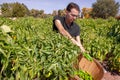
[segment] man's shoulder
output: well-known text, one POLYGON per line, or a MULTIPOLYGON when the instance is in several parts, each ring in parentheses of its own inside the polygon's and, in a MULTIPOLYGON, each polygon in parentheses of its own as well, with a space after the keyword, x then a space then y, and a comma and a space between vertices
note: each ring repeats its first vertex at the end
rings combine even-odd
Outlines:
POLYGON ((63 20, 65 18, 62 16, 56 15, 55 17, 54 15, 54 20, 58 19, 59 20, 63 20))

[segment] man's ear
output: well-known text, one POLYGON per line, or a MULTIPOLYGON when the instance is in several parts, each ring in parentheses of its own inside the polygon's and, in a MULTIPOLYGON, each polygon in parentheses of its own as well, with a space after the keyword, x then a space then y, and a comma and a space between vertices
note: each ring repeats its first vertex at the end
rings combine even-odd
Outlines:
POLYGON ((65 9, 65 14, 68 14, 70 12, 66 10, 65 9))
POLYGON ((67 12, 69 11, 65 10, 66 13, 69 13, 67 12))

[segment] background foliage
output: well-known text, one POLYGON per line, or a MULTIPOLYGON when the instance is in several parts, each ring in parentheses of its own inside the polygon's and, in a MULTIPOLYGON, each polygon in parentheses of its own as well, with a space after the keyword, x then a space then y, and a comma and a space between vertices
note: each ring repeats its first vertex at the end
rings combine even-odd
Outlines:
MULTIPOLYGON (((79 17, 86 18, 92 18, 90 17, 95 18, 103 18, 105 19, 110 17, 114 17, 118 16, 119 9, 120 5, 117 1, 116 3, 115 0, 97 0, 96 2, 92 4, 92 8, 87 8, 85 7, 81 9, 81 16, 79 17)), ((46 14, 45 15, 44 10, 40 9, 42 10, 33 9, 29 10, 26 5, 17 2, 15 3, 4 3, 0 5, 1 6, 2 16, 7 17, 21 17, 28 16, 39 17, 43 18, 56 15, 58 14, 59 15, 65 15, 65 9, 61 10, 62 9, 58 10, 55 10, 51 13, 53 14, 46 14)))
POLYGON ((93 17, 102 18, 107 19, 105 18, 111 17, 115 17, 119 10, 119 8, 120 4, 117 2, 114 1, 116 0, 97 0, 97 2, 92 5, 93 9, 92 11, 92 15, 93 17))

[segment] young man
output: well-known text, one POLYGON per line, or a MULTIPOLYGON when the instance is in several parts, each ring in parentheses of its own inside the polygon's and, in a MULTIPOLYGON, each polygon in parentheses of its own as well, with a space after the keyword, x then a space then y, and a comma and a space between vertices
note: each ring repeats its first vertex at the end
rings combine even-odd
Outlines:
POLYGON ((64 17, 59 16, 55 16, 53 20, 53 30, 55 30, 62 34, 64 36, 71 40, 75 45, 79 46, 82 52, 85 52, 85 50, 81 43, 80 38, 80 28, 74 21, 74 19, 75 21, 78 16, 80 11, 79 6, 75 3, 71 2, 71 4, 70 2, 66 8, 66 13, 64 17))

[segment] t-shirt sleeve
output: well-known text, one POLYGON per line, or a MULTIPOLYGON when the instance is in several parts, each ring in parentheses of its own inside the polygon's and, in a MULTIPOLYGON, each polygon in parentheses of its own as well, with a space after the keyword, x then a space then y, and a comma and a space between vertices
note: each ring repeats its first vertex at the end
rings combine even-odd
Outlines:
POLYGON ((54 24, 55 20, 60 20, 61 22, 61 17, 59 16, 54 16, 53 21, 54 24))
POLYGON ((55 24, 55 20, 60 20, 61 22, 61 17, 59 16, 54 16, 53 19, 53 30, 59 31, 58 30, 55 24))

